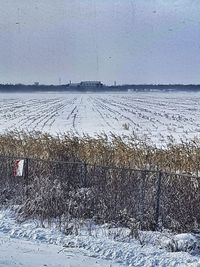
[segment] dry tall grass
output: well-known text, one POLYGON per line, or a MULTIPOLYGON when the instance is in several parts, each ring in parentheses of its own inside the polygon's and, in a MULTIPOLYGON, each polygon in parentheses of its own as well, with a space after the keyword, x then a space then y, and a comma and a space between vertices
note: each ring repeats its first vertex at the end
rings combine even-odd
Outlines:
POLYGON ((109 135, 103 134, 94 138, 87 135, 80 137, 75 136, 71 134, 66 134, 55 136, 48 134, 43 134, 39 132, 10 132, 5 134, 0 135, 0 154, 5 155, 27 157, 51 160, 72 161, 80 161, 89 164, 93 164, 105 166, 115 166, 128 168, 145 169, 158 169, 164 171, 193 174, 197 174, 200 170, 200 139, 187 140, 183 140, 179 143, 175 143, 172 137, 165 142, 162 147, 150 144, 146 141, 138 138, 136 135, 126 136, 118 136, 113 134, 109 135))

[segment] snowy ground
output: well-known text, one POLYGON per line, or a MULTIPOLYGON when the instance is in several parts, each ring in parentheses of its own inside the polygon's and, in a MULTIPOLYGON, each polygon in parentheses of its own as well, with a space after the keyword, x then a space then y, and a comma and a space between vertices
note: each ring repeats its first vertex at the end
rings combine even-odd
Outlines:
POLYGON ((44 266, 49 267, 111 267, 109 266, 117 267, 121 265, 114 264, 110 261, 89 257, 88 255, 79 249, 70 248, 63 250, 62 246, 46 244, 38 244, 34 242, 29 241, 25 241, 18 239, 11 239, 5 236, 0 235, 0 267, 40 267, 44 266))
POLYGON ((92 135, 103 132, 107 133, 112 132, 118 134, 129 134, 134 130, 139 136, 145 134, 154 141, 161 140, 171 134, 178 139, 183 136, 192 137, 196 135, 200 137, 200 93, 168 92, 137 92, 133 93, 82 93, 13 93, 12 94, 4 93, 0 93, 0 127, 2 132, 14 129, 36 130, 45 132, 56 133, 62 133, 67 131, 71 131, 78 135, 85 133, 92 135))
MULTIPOLYGON (((82 228, 77 235, 72 235, 66 236, 53 227, 51 228, 40 228, 38 221, 30 221, 19 224, 17 223, 13 212, 9 210, 0 210, 0 266, 7 266, 11 267, 16 266, 62 266, 81 267, 92 266, 111 267, 127 266, 150 267, 160 266, 161 267, 200 267, 200 256, 197 251, 194 255, 187 252, 168 252, 166 249, 170 239, 164 234, 148 232, 143 234, 140 241, 132 239, 126 235, 127 230, 118 230, 116 233, 113 229, 109 229, 106 226, 97 228, 96 226, 90 227, 90 233, 82 228)), ((178 242, 179 246, 186 247, 197 242, 191 235, 187 234, 173 237, 178 242)))

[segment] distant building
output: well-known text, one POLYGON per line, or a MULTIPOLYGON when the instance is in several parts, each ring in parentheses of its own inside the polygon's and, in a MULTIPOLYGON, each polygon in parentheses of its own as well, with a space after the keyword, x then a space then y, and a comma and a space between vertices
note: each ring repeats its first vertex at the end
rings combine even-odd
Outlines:
POLYGON ((79 87, 84 88, 89 88, 87 89, 94 88, 102 88, 103 86, 103 84, 99 81, 82 81, 79 85, 79 87))
POLYGON ((79 83, 71 83, 71 82, 70 80, 69 87, 77 88, 79 90, 92 90, 99 89, 103 88, 103 84, 99 81, 83 81, 79 83))

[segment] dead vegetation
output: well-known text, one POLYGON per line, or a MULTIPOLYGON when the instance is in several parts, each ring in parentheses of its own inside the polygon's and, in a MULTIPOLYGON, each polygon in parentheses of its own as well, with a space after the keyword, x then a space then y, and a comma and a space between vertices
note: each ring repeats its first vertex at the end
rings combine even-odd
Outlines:
POLYGON ((160 202, 159 217, 159 229, 165 228, 180 232, 188 231, 195 232, 200 231, 200 179, 194 176, 199 174, 200 152, 199 140, 187 140, 177 144, 171 138, 164 148, 154 146, 134 135, 121 137, 112 134, 111 136, 103 135, 93 138, 88 136, 80 137, 69 134, 58 136, 38 133, 12 132, 0 136, 0 154, 17 157, 29 157, 28 166, 28 175, 25 179, 12 178, 12 158, 6 161, 1 159, 1 203, 12 203, 20 205, 19 215, 24 218, 38 218, 43 223, 46 219, 50 224, 53 219, 57 219, 60 225, 68 229, 68 223, 72 219, 84 220, 90 219, 98 223, 111 223, 115 225, 123 225, 129 227, 134 221, 134 225, 139 225, 139 229, 152 230, 158 229, 156 224, 157 198, 160 202), (158 170, 162 171, 161 193, 158 189, 158 170), (193 176, 181 175, 184 174, 193 174, 193 176), (143 171, 132 170, 141 168, 143 171), (172 171, 174 174, 167 173, 172 171))
POLYGON ((142 139, 134 134, 127 136, 118 136, 111 133, 109 136, 105 134, 99 135, 94 138, 87 135, 79 137, 69 133, 55 136, 48 134, 43 134, 39 132, 8 132, 10 133, 0 135, 0 154, 3 155, 35 158, 49 160, 74 161, 83 162, 89 164, 107 166, 112 166, 137 169, 158 169, 163 171, 192 174, 198 176, 198 172, 200 171, 200 139, 197 138, 192 140, 182 140, 177 144, 171 136, 163 143, 162 147, 151 144, 148 140, 142 139))

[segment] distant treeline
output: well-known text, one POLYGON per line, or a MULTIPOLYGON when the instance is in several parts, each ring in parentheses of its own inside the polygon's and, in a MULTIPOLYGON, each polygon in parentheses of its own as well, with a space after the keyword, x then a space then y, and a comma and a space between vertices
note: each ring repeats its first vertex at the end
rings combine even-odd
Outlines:
POLYGON ((31 85, 19 84, 0 84, 0 91, 3 92, 33 92, 38 91, 36 92, 43 91, 60 91, 69 92, 73 91, 78 92, 89 92, 87 91, 96 92, 102 92, 107 91, 114 92, 116 91, 121 92, 125 92, 130 90, 135 91, 151 91, 155 90, 166 91, 200 91, 200 85, 195 85, 191 84, 187 85, 177 84, 156 84, 158 85, 150 84, 140 84, 128 85, 130 84, 111 86, 103 85, 102 87, 98 88, 94 86, 78 87, 80 86, 71 86, 70 84, 60 85, 45 85, 35 84, 31 85))

